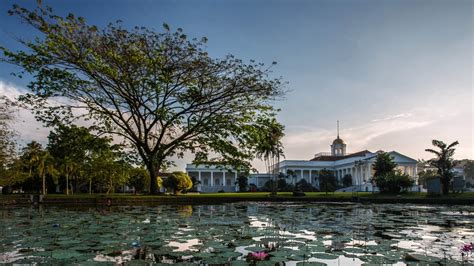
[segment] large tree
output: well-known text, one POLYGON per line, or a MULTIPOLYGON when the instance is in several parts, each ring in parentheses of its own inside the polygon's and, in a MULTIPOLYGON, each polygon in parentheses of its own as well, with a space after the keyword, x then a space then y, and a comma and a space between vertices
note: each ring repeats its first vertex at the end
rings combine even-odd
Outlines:
POLYGON ((2 48, 4 55, 3 60, 19 66, 26 72, 34 77, 29 86, 31 92, 21 97, 22 101, 33 107, 38 119, 49 124, 60 122, 73 122, 80 118, 90 119, 97 131, 121 136, 134 146, 151 175, 150 192, 157 193, 156 177, 161 168, 168 163, 172 156, 183 156, 184 152, 189 151, 195 154, 195 162, 221 162, 236 166, 250 167, 250 160, 255 157, 255 147, 260 135, 257 131, 268 131, 277 111, 271 106, 271 101, 282 95, 282 81, 269 78, 270 68, 252 61, 248 65, 231 55, 219 59, 211 58, 203 48, 207 38, 189 40, 180 28, 174 32, 164 23, 164 32, 158 33, 139 26, 129 30, 116 23, 102 29, 86 23, 84 19, 71 14, 64 18, 53 14, 51 9, 40 7, 33 11, 15 6, 8 13, 18 16, 25 22, 39 31, 41 36, 33 41, 21 41, 28 49, 17 52, 2 48))
POLYGON ((390 154, 385 152, 379 152, 377 155, 376 160, 373 166, 374 172, 375 170, 374 177, 377 177, 389 174, 394 172, 397 166, 390 154))
POLYGON ((451 181, 454 175, 452 171, 454 166, 454 161, 453 156, 455 151, 455 147, 460 142, 456 141, 448 145, 442 141, 438 140, 432 140, 432 145, 440 150, 428 149, 424 150, 434 154, 437 156, 434 158, 429 160, 430 164, 437 169, 437 173, 441 180, 442 186, 442 190, 443 194, 448 194, 451 181))
MULTIPOLYGON (((104 156, 107 155, 114 155, 113 151, 119 151, 117 145, 111 145, 112 139, 104 137, 95 136, 86 127, 70 126, 60 124, 51 131, 48 137, 49 142, 47 148, 50 153, 55 159, 57 166, 66 182, 66 194, 69 194, 70 188, 75 188, 71 192, 77 191, 77 185, 83 175, 87 175, 91 184, 93 175, 91 168, 100 164, 93 161, 100 160, 102 165, 110 165, 115 160, 114 156, 104 156), (107 160, 112 161, 107 164, 103 162, 107 160), (69 182, 74 179, 73 185, 69 182)), ((104 167, 99 170, 105 171, 104 167)))

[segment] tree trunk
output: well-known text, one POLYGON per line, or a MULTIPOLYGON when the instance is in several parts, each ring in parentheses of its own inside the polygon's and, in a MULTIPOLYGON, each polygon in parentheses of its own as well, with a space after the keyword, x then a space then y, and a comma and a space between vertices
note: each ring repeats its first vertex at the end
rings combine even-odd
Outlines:
POLYGON ((89 194, 92 194, 91 189, 91 185, 92 181, 93 180, 89 179, 89 194))
POLYGON ((442 180, 442 189, 443 195, 447 195, 449 192, 449 179, 445 177, 442 180))
POLYGON ((149 162, 148 164, 147 162, 147 168, 149 172, 150 178, 150 189, 149 187, 150 194, 158 194, 157 179, 157 170, 154 163, 153 162, 149 162))
POLYGON ((43 182, 42 189, 42 194, 45 195, 46 195, 46 184, 45 179, 45 175, 43 172, 42 177, 42 184, 43 182))
POLYGON ((67 167, 66 168, 66 195, 69 195, 69 175, 67 167))

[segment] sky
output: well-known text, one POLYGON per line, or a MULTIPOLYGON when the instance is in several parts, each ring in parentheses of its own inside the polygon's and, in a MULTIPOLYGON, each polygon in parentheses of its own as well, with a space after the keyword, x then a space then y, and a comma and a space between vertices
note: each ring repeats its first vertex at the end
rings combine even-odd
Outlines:
MULTIPOLYGON (((286 97, 274 103, 281 109, 277 119, 285 126, 284 149, 286 159, 309 160, 316 152, 329 152, 331 143, 336 136, 336 121, 340 120, 340 137, 346 142, 349 153, 366 149, 371 150, 397 151, 415 159, 429 159, 431 155, 423 150, 431 146, 431 139, 439 139, 446 142, 459 141, 455 159, 474 159, 473 20, 473 0, 335 0, 331 1, 311 0, 204 0, 200 1, 182 0, 154 1, 143 0, 113 1, 81 0, 55 1, 43 0, 42 5, 51 6, 56 13, 63 15, 70 13, 85 17, 88 23, 101 26, 120 19, 126 27, 142 26, 161 31, 164 21, 174 29, 181 27, 189 37, 208 37, 207 50, 213 58, 231 54, 244 60, 252 59, 268 64, 274 61, 278 63, 273 69, 273 75, 288 82, 286 97)), ((0 1, 0 45, 13 49, 23 48, 15 41, 15 37, 31 39, 38 34, 14 17, 7 16, 7 11, 13 2, 32 9, 37 1, 0 1)), ((46 144, 49 129, 41 127, 27 111, 20 111, 14 127, 20 133, 19 143, 36 140, 46 144)), ((0 63, 0 93, 10 96, 18 95, 24 91, 28 82, 9 75, 17 68, 0 63)), ((193 160, 189 154, 177 162, 177 169, 183 170, 185 163, 193 160)), ((263 163, 255 160, 254 166, 263 172, 263 163)))

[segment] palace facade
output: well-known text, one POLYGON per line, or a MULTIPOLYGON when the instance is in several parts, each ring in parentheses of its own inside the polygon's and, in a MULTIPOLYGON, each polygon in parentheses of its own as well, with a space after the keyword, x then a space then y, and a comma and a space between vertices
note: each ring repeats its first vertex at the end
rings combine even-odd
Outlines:
MULTIPOLYGON (((293 176, 287 181, 294 183, 304 179, 310 184, 319 189, 319 173, 323 170, 331 171, 341 184, 344 176, 350 175, 352 182, 352 186, 340 189, 340 191, 373 191, 378 189, 372 185, 373 171, 373 166, 378 152, 372 152, 367 150, 351 153, 346 152, 347 144, 339 137, 339 133, 330 146, 332 152, 325 152, 319 153, 309 160, 283 160, 276 167, 278 173, 282 173, 286 176, 293 176)), ((198 165, 188 164, 186 168, 186 172, 201 182, 198 186, 198 191, 204 192, 231 191, 239 191, 236 184, 238 173, 232 169, 223 169, 210 165, 198 165)), ((395 151, 388 152, 401 172, 410 176, 415 180, 415 184, 417 184, 417 160, 395 151)), ((267 174, 250 174, 248 183, 254 185, 258 188, 262 188, 267 181, 271 180, 271 175, 267 174)), ((418 190, 417 186, 412 189, 418 190)))

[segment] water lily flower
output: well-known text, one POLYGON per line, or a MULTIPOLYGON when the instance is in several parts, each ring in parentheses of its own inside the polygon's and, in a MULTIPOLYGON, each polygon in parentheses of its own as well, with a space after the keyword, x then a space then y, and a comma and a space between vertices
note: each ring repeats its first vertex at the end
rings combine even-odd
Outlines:
POLYGON ((254 252, 250 253, 250 256, 253 258, 251 259, 262 261, 266 259, 269 255, 269 254, 264 251, 259 251, 261 252, 254 252))
POLYGON ((474 244, 472 243, 468 244, 463 245, 463 247, 461 249, 462 252, 467 252, 465 253, 473 252, 474 250, 474 244))

